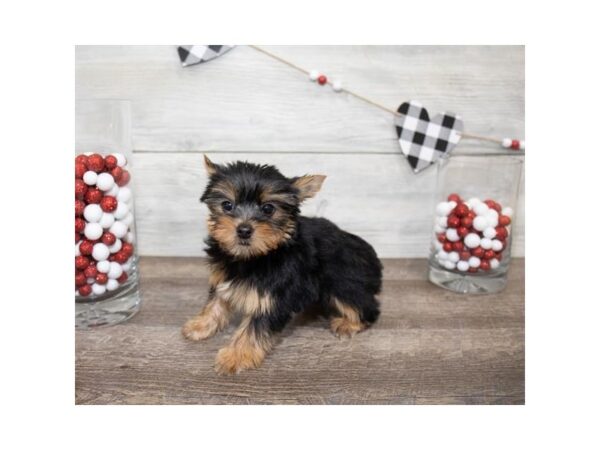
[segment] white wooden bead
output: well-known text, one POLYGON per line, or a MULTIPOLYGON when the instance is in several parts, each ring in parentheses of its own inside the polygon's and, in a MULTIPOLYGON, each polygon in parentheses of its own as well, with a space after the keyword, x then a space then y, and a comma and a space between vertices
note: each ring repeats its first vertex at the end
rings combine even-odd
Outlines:
POLYGON ((475 256, 471 256, 468 261, 469 266, 474 268, 478 268, 479 267, 481 262, 480 258, 479 258, 475 256))
POLYGON ((93 245, 92 256, 96 261, 102 261, 107 260, 110 254, 110 252, 108 246, 103 243, 97 243, 93 245))
POLYGON ((105 293, 106 291, 106 286, 101 284, 95 283, 93 284, 92 285, 92 292, 96 295, 101 295, 105 293))
POLYGON ((486 216, 477 216, 473 221, 473 228, 474 228, 478 231, 482 231, 486 229, 489 225, 489 223, 486 216))
POLYGON ((99 222, 103 214, 102 208, 97 204, 90 204, 85 206, 84 210, 83 215, 86 221, 91 223, 95 222, 99 222))
POLYGON ((97 179, 96 184, 99 189, 103 191, 107 191, 111 189, 115 183, 114 184, 114 179, 112 175, 108 173, 102 173, 100 174, 99 174, 97 179))
POLYGON ((503 249, 503 245, 501 241, 499 240, 494 239, 493 241, 492 239, 492 245, 491 249, 497 252, 501 251, 503 249))
POLYGON ((445 202, 440 202, 436 207, 436 214, 439 216, 448 216, 448 215, 452 209, 449 204, 450 203, 443 201, 445 202))
POLYGON ((449 254, 446 251, 442 250, 437 253, 438 258, 440 261, 444 261, 448 259, 449 254))
POLYGON ((458 252, 454 251, 453 251, 448 254, 448 260, 453 261, 451 262, 457 263, 460 259, 458 252))
POLYGON ((110 266, 109 270, 107 274, 109 278, 113 279, 117 279, 118 278, 122 275, 123 271, 123 270, 120 264, 116 262, 110 262, 110 266))
POLYGON ((466 261, 462 260, 457 263, 457 269, 460 271, 467 271, 469 268, 469 263, 466 261))
POLYGON ((133 261, 133 257, 131 257, 123 264, 122 265, 123 271, 128 272, 130 269, 132 265, 133 261))
POLYGON ((437 222, 439 226, 443 228, 447 228, 447 216, 441 216, 437 218, 437 222))
POLYGON ((480 242, 480 245, 482 248, 487 250, 492 248, 492 240, 488 238, 482 238, 480 242))
POLYGON ((342 91, 342 85, 341 81, 337 80, 332 83, 332 87, 335 92, 339 92, 342 91))
POLYGON ((110 253, 115 253, 119 251, 122 247, 122 242, 120 239, 116 239, 115 243, 108 247, 110 253))
POLYGON ((482 202, 478 203, 473 206, 473 210, 477 216, 485 216, 489 210, 489 206, 482 202))
POLYGON ((436 234, 439 233, 444 233, 446 229, 443 227, 442 227, 436 223, 434 226, 434 230, 436 234))
POLYGON ((449 207, 449 209, 448 213, 449 213, 457 206, 457 202, 456 202, 452 200, 452 201, 447 202, 449 207))
POLYGON ((512 143, 512 139, 508 138, 503 138, 502 143, 502 147, 506 148, 510 148, 512 143))
POLYGON ((121 238, 125 236, 127 233, 128 229, 127 225, 122 222, 117 220, 113 224, 109 229, 110 232, 114 234, 117 238, 121 238))
POLYGON ((498 223, 499 216, 497 211, 491 208, 485 216, 487 219, 490 227, 495 227, 499 224, 498 223))
POLYGON ((114 156, 117 160, 117 165, 120 167, 122 167, 126 165, 127 163, 127 161, 124 155, 120 153, 113 153, 112 156, 114 156))
POLYGON ((130 211, 121 221, 127 225, 128 227, 131 226, 134 220, 134 217, 132 213, 130 211))
POLYGON ((454 228, 450 228, 446 230, 446 237, 449 241, 454 242, 458 242, 456 241, 460 240, 460 236, 458 234, 456 229, 454 228))
POLYGON ((75 245, 75 255, 76 257, 81 255, 79 247, 82 241, 80 239, 75 245))
POLYGON ((103 230, 99 223, 88 223, 85 225, 84 234, 88 240, 95 240, 100 238, 103 232, 103 230))
POLYGON ((475 205, 476 205, 482 202, 481 201, 479 198, 478 198, 475 197, 471 198, 465 202, 470 209, 473 209, 475 205))
POLYGON ((464 243, 467 247, 471 248, 475 248, 479 246, 481 240, 478 234, 474 233, 470 233, 466 235, 464 239, 464 243))
POLYGON ((107 229, 111 227, 115 221, 114 215, 111 213, 103 212, 102 216, 100 219, 99 224, 103 227, 101 228, 107 229))
POLYGON ((97 267, 98 272, 104 273, 108 273, 108 272, 110 268, 110 262, 107 260, 103 260, 105 261, 101 261, 96 264, 96 269, 97 267))
POLYGON ((119 203, 120 202, 126 202, 130 200, 132 196, 132 192, 130 188, 126 186, 120 188, 118 193, 116 197, 119 203))
POLYGON ((133 233, 132 232, 128 232, 124 238, 124 240, 125 242, 133 244, 135 240, 135 237, 133 233))
POLYGON ((309 79, 312 81, 316 81, 318 78, 320 74, 321 73, 317 70, 314 70, 314 69, 309 72, 309 79))
POLYGON ((496 231, 495 228, 490 226, 491 227, 488 227, 483 230, 483 234, 485 238, 493 239, 496 235, 496 231))
POLYGON ((95 278, 90 278, 92 277, 88 278, 87 277, 86 282, 88 284, 94 284, 95 282, 95 278))
POLYGON ((438 240, 434 240, 433 243, 434 249, 437 251, 441 250, 443 247, 443 246, 438 240))
POLYGON ((448 260, 444 262, 444 267, 449 270, 451 270, 455 269, 456 265, 456 264, 448 260))
POLYGON ((117 207, 113 212, 115 219, 119 220, 124 218, 129 212, 129 206, 124 202, 118 202, 117 207))
POLYGON ((115 279, 110 279, 110 277, 106 284, 106 287, 107 291, 112 291, 116 290, 119 286, 119 282, 115 279))
POLYGON ((119 188, 118 184, 114 183, 112 187, 107 191, 106 190, 105 195, 110 196, 117 198, 117 196, 120 190, 120 186, 119 188))
POLYGON ((500 263, 497 258, 493 258, 489 260, 490 264, 490 268, 493 269, 497 269, 499 267, 500 263))
POLYGON ((83 180, 85 184, 91 186, 95 185, 97 181, 98 175, 96 172, 90 170, 85 172, 83 176, 83 180))
POLYGON ((525 150, 525 141, 523 140, 521 141, 519 141, 519 149, 521 150, 525 150))

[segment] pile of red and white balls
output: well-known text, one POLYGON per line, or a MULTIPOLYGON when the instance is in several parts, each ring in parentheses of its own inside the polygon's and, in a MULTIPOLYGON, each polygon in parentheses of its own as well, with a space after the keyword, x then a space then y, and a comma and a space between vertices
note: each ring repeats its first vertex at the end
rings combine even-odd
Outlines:
POLYGON ((479 271, 484 272, 498 268, 507 244, 513 211, 510 207, 504 207, 494 200, 488 200, 482 201, 477 198, 472 198, 464 202, 458 194, 451 194, 446 201, 439 203, 436 208, 436 220, 434 228, 436 236, 434 243, 434 256, 440 265, 446 269, 475 273, 479 271))
POLYGON ((117 153, 104 156, 96 153, 78 154, 75 160, 75 294, 84 297, 103 294, 108 291, 114 291, 128 279, 128 273, 132 264, 134 252, 132 226, 134 222, 132 207, 132 192, 129 186, 130 174, 127 168, 127 161, 124 155, 117 153))

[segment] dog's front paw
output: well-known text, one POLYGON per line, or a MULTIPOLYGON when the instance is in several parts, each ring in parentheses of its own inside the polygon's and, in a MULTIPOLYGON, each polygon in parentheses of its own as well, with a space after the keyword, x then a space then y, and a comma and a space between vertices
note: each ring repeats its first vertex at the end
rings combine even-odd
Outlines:
POLYGON ((331 320, 330 326, 333 333, 339 338, 346 337, 350 338, 365 328, 360 322, 356 322, 344 317, 339 317, 331 320))
POLYGON ((209 317, 200 315, 187 321, 182 329, 182 333, 185 338, 195 341, 206 339, 214 335, 218 330, 218 326, 216 322, 209 317))
POLYGON ((235 374, 248 369, 253 369, 259 367, 264 359, 264 353, 258 349, 246 348, 231 346, 220 349, 217 355, 215 363, 215 371, 221 375, 230 374, 235 374))

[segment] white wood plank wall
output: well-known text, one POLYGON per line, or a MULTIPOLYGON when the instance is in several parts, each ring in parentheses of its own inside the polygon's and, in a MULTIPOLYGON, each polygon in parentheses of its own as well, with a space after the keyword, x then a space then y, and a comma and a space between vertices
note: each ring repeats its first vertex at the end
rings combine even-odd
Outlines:
MULTIPOLYGON (((206 210, 198 201, 206 179, 202 166, 202 152, 219 162, 241 159, 278 165, 285 174, 323 173, 329 176, 321 193, 304 207, 305 214, 322 215, 371 242, 381 257, 427 257, 431 229, 435 167, 414 176, 399 151, 391 115, 346 95, 308 81, 306 76, 244 45, 207 64, 181 68, 175 46, 80 46, 76 48, 76 99, 128 99, 132 101, 134 162, 138 238, 141 255, 202 256, 206 210)), ((393 109, 403 101, 413 99, 421 101, 432 115, 444 110, 459 113, 464 119, 466 131, 490 136, 524 138, 524 46, 265 46, 268 50, 310 70, 316 68, 334 79, 341 79, 347 87, 393 109)), ((514 232, 513 254, 524 256, 524 182, 514 232)), ((492 144, 463 140, 455 152, 496 149, 492 144)))

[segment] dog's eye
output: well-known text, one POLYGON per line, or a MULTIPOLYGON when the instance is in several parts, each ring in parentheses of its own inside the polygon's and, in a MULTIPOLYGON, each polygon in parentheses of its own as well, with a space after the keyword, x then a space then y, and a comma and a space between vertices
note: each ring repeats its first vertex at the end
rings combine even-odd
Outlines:
POLYGON ((266 215, 272 215, 275 209, 274 205, 270 204, 271 203, 267 203, 261 206, 261 211, 266 215))
POLYGON ((223 201, 221 204, 223 210, 227 212, 231 212, 233 209, 233 204, 229 201, 223 201))

